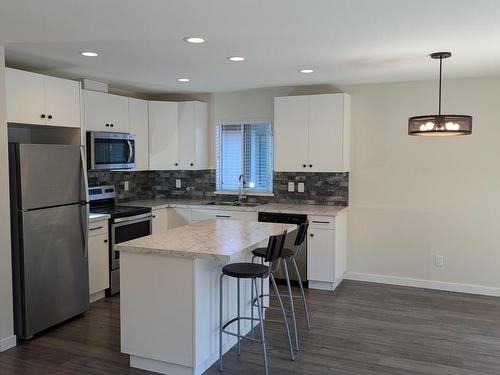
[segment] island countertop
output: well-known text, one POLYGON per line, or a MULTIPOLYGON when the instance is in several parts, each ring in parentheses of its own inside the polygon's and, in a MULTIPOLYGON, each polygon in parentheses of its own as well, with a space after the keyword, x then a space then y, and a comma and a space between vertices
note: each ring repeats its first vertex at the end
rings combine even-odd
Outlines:
POLYGON ((269 236, 279 234, 285 230, 289 232, 295 230, 298 226, 291 224, 285 224, 213 219, 171 229, 166 232, 143 237, 116 245, 115 249, 122 252, 129 253, 172 256, 179 257, 195 257, 213 260, 226 261, 231 261, 245 252, 267 244, 269 236))

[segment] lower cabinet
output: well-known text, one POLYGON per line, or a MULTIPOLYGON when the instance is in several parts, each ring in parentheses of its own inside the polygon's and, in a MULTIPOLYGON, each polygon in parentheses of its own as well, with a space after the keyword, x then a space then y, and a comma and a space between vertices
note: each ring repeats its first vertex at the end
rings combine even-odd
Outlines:
POLYGON ((309 216, 309 227, 307 263, 307 271, 309 283, 309 287, 314 289, 333 290, 339 285, 342 280, 347 268, 346 259, 346 213, 343 211, 335 217, 313 216, 309 216))
POLYGON ((109 288, 109 254, 108 231, 108 221, 106 220, 99 221, 90 223, 89 228, 88 251, 89 273, 89 286, 90 302, 93 302, 104 297, 106 288, 109 288))
POLYGON ((166 232, 167 228, 167 214, 168 208, 164 208, 162 209, 154 209, 152 215, 153 215, 152 220, 152 234, 157 234, 166 232))
POLYGON ((230 210, 199 209, 192 209, 192 221, 193 223, 209 219, 225 219, 232 220, 253 221, 258 221, 258 216, 257 212, 250 212, 230 210))

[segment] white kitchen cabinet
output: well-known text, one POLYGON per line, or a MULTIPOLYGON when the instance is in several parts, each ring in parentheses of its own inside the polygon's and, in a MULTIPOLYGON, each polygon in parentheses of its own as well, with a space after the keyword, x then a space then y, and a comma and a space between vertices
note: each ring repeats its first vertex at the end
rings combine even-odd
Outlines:
POLYGON ((334 249, 335 241, 335 231, 328 229, 318 229, 311 225, 309 229, 308 248, 308 279, 310 280, 322 282, 333 283, 335 278, 335 263, 334 265, 335 258, 334 249))
POLYGON ((275 163, 274 167, 275 171, 296 172, 302 171, 315 172, 338 172, 349 171, 350 137, 350 97, 346 94, 324 94, 320 95, 281 97, 275 97, 275 120, 274 124, 275 140, 275 163))
POLYGON ((87 90, 82 90, 83 94, 83 120, 86 131, 96 131, 119 132, 130 133, 129 112, 129 98, 122 96, 114 95, 102 92, 87 90))
POLYGON ((178 125, 179 119, 178 106, 178 102, 169 102, 151 101, 148 103, 149 109, 149 140, 150 170, 171 170, 178 169, 179 163, 179 142, 178 125))
POLYGON ((130 132, 135 135, 135 170, 149 170, 149 135, 148 112, 148 102, 144 100, 132 98, 129 98, 129 110, 130 132))
POLYGON ((56 126, 75 127, 80 128, 81 124, 80 99, 80 83, 75 81, 52 77, 45 77, 44 84, 45 82, 45 101, 47 118, 46 119, 46 125, 56 126))
POLYGON ((163 233, 167 231, 167 225, 168 221, 167 216, 168 208, 165 208, 161 209, 156 209, 153 211, 152 226, 152 234, 156 234, 163 233))
POLYGON ((308 164, 308 96, 291 96, 287 97, 275 97, 275 104, 274 137, 275 151, 274 171, 306 171, 308 164))
POLYGON ((316 216, 308 216, 309 226, 307 248, 307 272, 309 283, 309 287, 313 289, 334 290, 341 282, 347 269, 347 245, 346 241, 347 235, 347 209, 340 212, 336 217, 316 216))
POLYGON ((202 102, 194 101, 188 102, 180 102, 178 110, 179 121, 178 124, 179 129, 178 133, 179 141, 179 169, 184 170, 192 170, 207 169, 207 163, 207 104, 202 102))
POLYGON ((109 254, 108 231, 108 221, 105 220, 94 222, 89 224, 88 252, 89 272, 89 286, 90 302, 93 302, 104 297, 106 288, 109 288, 109 254))
POLYGON ((243 221, 258 221, 257 216, 258 216, 257 212, 252 212, 232 210, 203 209, 192 209, 192 221, 193 223, 205 220, 212 219, 242 220, 243 221))
POLYGON ((13 123, 54 126, 73 127, 79 128, 81 126, 80 115, 80 84, 79 82, 33 73, 14 69, 6 68, 6 90, 7 112, 7 121, 13 123))
POLYGON ((170 229, 189 224, 191 223, 191 208, 167 208, 167 229, 170 229))

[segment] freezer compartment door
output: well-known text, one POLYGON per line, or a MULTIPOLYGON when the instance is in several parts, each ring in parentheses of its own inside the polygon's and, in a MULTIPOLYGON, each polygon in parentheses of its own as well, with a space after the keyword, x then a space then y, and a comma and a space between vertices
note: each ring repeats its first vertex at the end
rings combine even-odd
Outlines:
POLYGON ((75 203, 86 200, 85 181, 85 173, 80 146, 76 145, 23 144, 19 144, 17 149, 18 157, 18 183, 20 190, 20 209, 27 209, 41 208, 75 203))
POLYGON ((24 283, 23 288, 23 335, 29 337, 38 332, 86 311, 89 306, 89 291, 87 245, 87 205, 76 204, 67 206, 30 211, 22 213, 23 238, 22 247, 22 262, 24 283))

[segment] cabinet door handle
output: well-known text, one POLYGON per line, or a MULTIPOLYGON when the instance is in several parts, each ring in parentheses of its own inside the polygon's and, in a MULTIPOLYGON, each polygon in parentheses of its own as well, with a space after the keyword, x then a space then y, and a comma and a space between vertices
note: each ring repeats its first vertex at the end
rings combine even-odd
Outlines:
POLYGON ((190 163, 190 166, 194 166, 194 163, 190 163))
POLYGON ((305 164, 303 164, 303 168, 306 168, 308 166, 305 164))
POLYGON ((48 119, 52 119, 54 117, 52 115, 48 115, 48 119))
POLYGON ((114 124, 110 124, 111 127, 114 127, 114 124))
POLYGON ((178 163, 173 164, 176 166, 178 166, 178 163))
POLYGON ((43 119, 47 116, 45 114, 41 114, 40 118, 41 117, 43 119))
POLYGON ((313 220, 312 223, 325 224, 330 224, 330 222, 328 221, 317 221, 313 220))
POLYGON ((311 164, 309 164, 309 167, 312 168, 314 166, 311 164))
POLYGON ((109 124, 105 124, 106 128, 107 127, 111 126, 109 124))
POLYGON ((152 217, 153 219, 157 217, 155 216, 154 214, 152 217))
POLYGON ((310 237, 314 237, 314 234, 312 233, 311 232, 310 237))
POLYGON ((107 243, 109 241, 106 239, 105 238, 104 243, 107 243))
POLYGON ((97 226, 99 227, 90 228, 89 231, 93 231, 98 230, 103 228, 103 226, 97 226))
POLYGON ((232 216, 226 215, 215 215, 216 217, 223 218, 229 218, 232 216))

